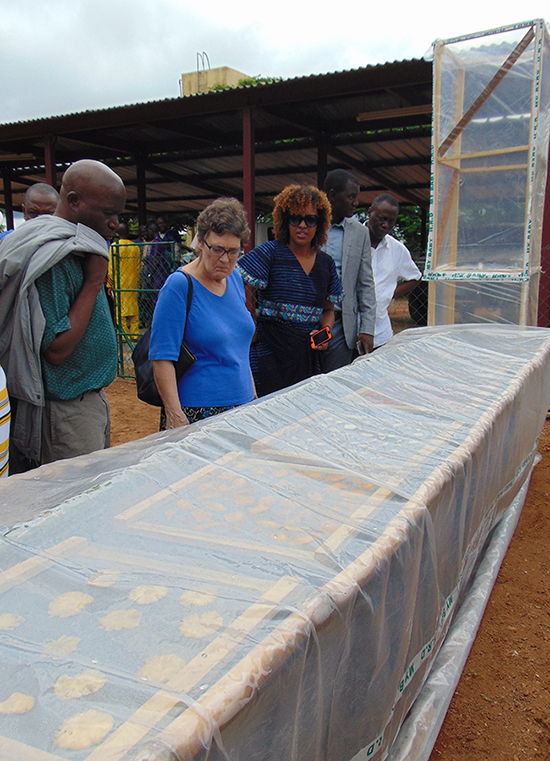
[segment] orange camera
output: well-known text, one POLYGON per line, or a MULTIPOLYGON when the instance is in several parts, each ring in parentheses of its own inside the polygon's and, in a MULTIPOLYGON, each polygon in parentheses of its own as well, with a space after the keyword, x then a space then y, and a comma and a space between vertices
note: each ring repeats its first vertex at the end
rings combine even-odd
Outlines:
POLYGON ((311 334, 310 337, 311 347, 315 348, 329 341, 332 337, 332 335, 329 327, 327 326, 311 334))

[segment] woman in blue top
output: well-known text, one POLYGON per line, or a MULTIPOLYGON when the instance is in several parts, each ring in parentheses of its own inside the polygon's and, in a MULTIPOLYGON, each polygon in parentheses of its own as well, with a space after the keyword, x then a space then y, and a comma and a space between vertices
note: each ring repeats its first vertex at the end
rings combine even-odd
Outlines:
POLYGON ((316 330, 334 324, 334 305, 342 300, 342 288, 332 257, 319 249, 324 245, 331 222, 331 208, 326 195, 315 187, 293 185, 284 189, 275 199, 275 207, 273 212, 275 240, 258 246, 239 260, 237 267, 246 283, 256 289, 258 302, 257 325, 257 339, 251 348, 250 359, 258 396, 284 388, 320 372, 319 353, 327 345, 311 348, 310 334, 316 330))
POLYGON ((197 258, 181 269, 192 277, 193 291, 188 320, 185 325, 188 282, 180 270, 169 276, 159 295, 153 318, 149 357, 152 361, 155 379, 164 406, 165 426, 161 416, 161 428, 174 428, 188 424, 252 400, 255 395, 249 360, 249 350, 254 331, 254 323, 246 307, 244 287, 240 275, 234 271, 235 263, 250 235, 244 208, 235 198, 219 198, 202 212, 197 221, 199 245, 197 258), (176 385, 174 362, 178 359, 184 334, 186 346, 198 359, 176 385))

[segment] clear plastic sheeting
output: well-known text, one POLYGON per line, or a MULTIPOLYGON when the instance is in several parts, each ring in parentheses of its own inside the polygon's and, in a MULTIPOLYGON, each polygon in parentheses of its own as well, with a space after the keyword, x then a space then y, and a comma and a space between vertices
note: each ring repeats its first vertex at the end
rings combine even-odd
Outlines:
POLYGON ((478 280, 459 282, 452 282, 440 280, 430 285, 432 289, 433 309, 435 317, 434 324, 457 324, 478 323, 482 324, 493 323, 518 325, 521 321, 521 311, 522 295, 527 287, 526 283, 487 281, 478 280))
POLYGON ((285 761, 345 761, 363 751, 365 758, 385 759, 408 712, 424 684, 496 525, 529 478, 550 398, 550 335, 545 329, 472 325, 410 330, 354 365, 190 427, 8 479, 0 487, 3 526, 0 554, 0 748, 3 761, 70 759, 285 761))
MULTIPOLYGON (((529 485, 528 480, 523 486, 493 533, 491 540, 478 569, 471 587, 457 613, 426 681, 410 712, 402 726, 388 756, 388 761, 428 761, 469 654, 501 565, 518 522, 529 485)), ((361 751, 354 761, 366 761, 361 751)))
POLYGON ((434 105, 430 229, 425 278, 445 285, 430 292, 430 324, 474 322, 508 322, 518 324, 535 324, 541 259, 541 234, 545 193, 550 125, 550 39, 545 22, 538 20, 434 44, 434 105), (470 319, 465 321, 464 313, 471 301, 467 293, 474 289, 477 295, 470 319), (508 308, 500 311, 492 304, 499 295, 508 308))

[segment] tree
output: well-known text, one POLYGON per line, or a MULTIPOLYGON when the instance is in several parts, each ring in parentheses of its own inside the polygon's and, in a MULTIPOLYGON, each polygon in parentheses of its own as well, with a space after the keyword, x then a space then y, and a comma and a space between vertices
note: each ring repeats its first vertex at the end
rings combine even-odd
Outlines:
POLYGON ((252 77, 246 77, 239 80, 237 85, 223 84, 216 84, 210 87, 208 91, 222 91, 230 89, 235 89, 235 87, 257 87, 255 86, 270 84, 283 81, 283 77, 262 77, 260 74, 252 77))
POLYGON ((419 207, 407 206, 401 206, 396 225, 392 234, 407 246, 414 258, 423 257, 427 253, 422 248, 422 211, 419 207))

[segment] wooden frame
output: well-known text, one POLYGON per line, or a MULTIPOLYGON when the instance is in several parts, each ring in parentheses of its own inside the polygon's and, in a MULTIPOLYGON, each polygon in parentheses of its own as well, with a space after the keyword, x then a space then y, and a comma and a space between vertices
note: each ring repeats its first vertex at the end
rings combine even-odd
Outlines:
MULTIPOLYGON (((543 21, 539 20, 436 43, 434 54, 434 101, 430 227, 425 277, 430 281, 428 315, 428 325, 469 321, 473 314, 461 315, 456 310, 456 283, 506 282, 519 284, 517 314, 513 321, 523 324, 536 324, 536 302, 538 295, 540 264, 540 235, 534 230, 542 212, 533 199, 545 185, 546 176, 536 158, 540 152, 546 156, 548 151, 548 134, 541 133, 539 116, 550 104, 540 102, 545 89, 541 86, 542 60, 548 46, 548 32, 543 21), (484 243, 483 221, 471 220, 471 206, 462 209, 463 187, 471 181, 467 178, 483 178, 482 202, 498 212, 500 194, 505 195, 507 181, 512 199, 518 197, 518 182, 524 182, 523 248, 512 253, 513 262, 495 246, 491 251, 491 260, 485 260, 482 246, 477 268, 460 257, 460 238, 467 238, 474 228, 472 256, 476 253, 475 246, 484 243), (510 126, 500 133, 508 137, 515 120, 525 119, 524 112, 515 113, 516 103, 498 102, 493 107, 491 98, 496 94, 502 101, 507 91, 500 86, 521 59, 524 64, 527 57, 531 71, 531 92, 529 116, 529 142, 490 147, 480 143, 478 148, 472 146, 472 140, 490 140, 499 120, 511 119, 510 126), (487 129, 469 136, 467 147, 463 150, 463 136, 486 103, 490 107, 477 122, 487 124, 487 129), (509 53, 499 64, 495 57, 501 55, 498 43, 509 45, 509 53), (487 58, 485 69, 471 51, 487 58), (484 75, 489 78, 484 89, 478 80, 484 75), (445 97, 442 96, 442 79, 445 79, 445 97), (446 282, 446 288, 437 287, 438 282, 446 282), (442 190, 443 182, 447 182, 447 191, 442 190), (481 89, 475 98, 475 86, 481 89), (464 85, 468 79, 468 94, 464 85)), ((483 293, 483 284, 475 289, 483 293)))

